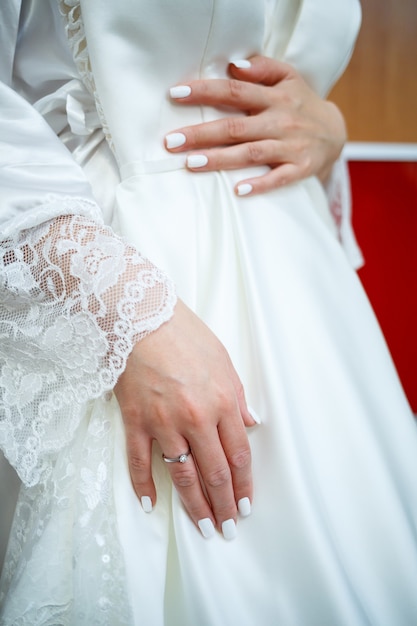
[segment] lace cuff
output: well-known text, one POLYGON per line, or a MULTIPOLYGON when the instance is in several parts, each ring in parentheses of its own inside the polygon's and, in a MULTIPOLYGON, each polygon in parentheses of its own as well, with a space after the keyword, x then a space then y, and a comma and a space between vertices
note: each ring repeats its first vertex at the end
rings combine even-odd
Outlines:
POLYGON ((335 223, 338 235, 341 243, 352 266, 356 269, 360 268, 364 262, 362 254, 356 240, 351 221, 351 204, 350 181, 349 173, 346 161, 342 154, 334 164, 328 181, 325 188, 329 203, 332 216, 335 223))
POLYGON ((171 317, 176 300, 173 286, 166 276, 108 228, 80 215, 64 215, 9 237, 0 243, 0 445, 23 481, 29 486, 38 483, 48 471, 51 455, 68 443, 80 422, 87 402, 113 388, 135 343, 171 317))

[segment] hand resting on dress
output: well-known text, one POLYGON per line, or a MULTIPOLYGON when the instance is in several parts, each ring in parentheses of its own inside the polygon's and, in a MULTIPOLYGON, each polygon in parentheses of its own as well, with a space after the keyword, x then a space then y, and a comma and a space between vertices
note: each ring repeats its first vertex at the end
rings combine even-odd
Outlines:
POLYGON ((216 79, 191 81, 185 85, 171 89, 171 98, 180 105, 208 105, 216 107, 230 107, 247 115, 226 117, 219 120, 173 130, 165 139, 167 149, 174 152, 191 151, 187 162, 189 169, 195 171, 228 170, 257 165, 270 165, 270 171, 264 175, 240 181, 234 190, 240 195, 260 193, 315 175, 325 182, 346 141, 346 129, 344 119, 336 105, 318 96, 292 66, 263 56, 256 56, 247 61, 232 63, 229 67, 231 80, 216 79), (185 142, 178 146, 178 133, 184 134, 185 142), (236 67, 247 63, 248 67, 236 67))
POLYGON ((137 343, 115 388, 115 393, 122 411, 126 431, 129 465, 133 487, 143 504, 156 502, 156 490, 152 479, 151 460, 152 441, 156 439, 166 457, 176 457, 191 448, 192 452, 185 463, 167 463, 174 484, 190 516, 206 537, 214 533, 214 525, 228 538, 234 537, 238 502, 246 508, 252 496, 251 455, 245 428, 255 423, 247 409, 242 385, 223 346, 203 322, 179 300, 172 318, 158 329, 137 343))

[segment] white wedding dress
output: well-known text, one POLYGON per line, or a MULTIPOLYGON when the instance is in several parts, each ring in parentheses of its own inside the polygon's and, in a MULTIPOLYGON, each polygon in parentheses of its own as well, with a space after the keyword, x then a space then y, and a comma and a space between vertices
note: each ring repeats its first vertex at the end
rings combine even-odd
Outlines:
MULTIPOLYGON (((417 622, 417 430, 372 311, 338 237, 325 192, 315 177, 257 197, 238 198, 232 190, 235 183, 265 169, 191 174, 184 168, 184 156, 169 155, 163 147, 163 135, 183 126, 224 116, 225 111, 178 105, 167 96, 170 87, 194 78, 225 77, 229 61, 262 52, 291 62, 323 96, 348 62, 361 17, 357 0, 147 0, 104 2, 97 0, 34 0, 2 6, 4 54, 0 63, 4 87, 3 139, 12 147, 2 153, 0 304, 0 444, 23 481, 0 587, 0 623, 4 625, 291 626, 409 626, 417 622), (169 275, 179 296, 207 322, 226 346, 245 387, 246 398, 263 422, 248 431, 252 451, 255 490, 252 515, 238 522, 238 537, 229 543, 220 535, 205 541, 184 511, 157 448, 153 459, 158 501, 151 515, 143 512, 130 485, 120 411, 111 390, 135 341, 170 317, 174 301, 169 275), (105 320, 109 293, 127 310, 116 337, 85 302, 95 294, 105 320), (58 275, 65 285, 59 293, 44 277, 65 253, 72 258, 71 277, 58 275), (97 281, 89 273, 89 244, 107 250, 97 281), (129 292, 117 293, 116 278, 129 273, 129 292), (53 293, 57 306, 46 315, 41 305, 53 293), (96 200, 111 231, 100 224, 96 200), (113 231, 125 237, 130 246, 114 236, 113 231), (90 280, 88 296, 80 287, 90 280), (147 262, 136 250, 150 259, 162 272, 147 262)), ((346 223, 340 229, 348 249, 357 254, 346 223)))

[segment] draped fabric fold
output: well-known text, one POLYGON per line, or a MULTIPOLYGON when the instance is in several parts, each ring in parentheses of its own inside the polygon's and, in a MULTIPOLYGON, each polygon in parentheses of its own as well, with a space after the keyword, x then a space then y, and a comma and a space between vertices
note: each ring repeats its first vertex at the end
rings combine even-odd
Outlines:
POLYGON ((10 85, 12 81, 13 65, 16 47, 16 43, 18 35, 20 11, 22 0, 11 0, 1 6, 0 13, 0 40, 2 44, 2 53, 0 57, 0 81, 5 83, 6 85, 10 85))

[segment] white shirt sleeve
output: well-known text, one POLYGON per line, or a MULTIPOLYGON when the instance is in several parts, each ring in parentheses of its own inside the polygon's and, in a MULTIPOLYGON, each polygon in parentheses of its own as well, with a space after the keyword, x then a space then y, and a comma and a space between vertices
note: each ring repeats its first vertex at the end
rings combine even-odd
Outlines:
POLYGON ((71 438, 85 410, 85 404, 113 388, 135 343, 171 317, 176 299, 172 282, 133 247, 127 244, 103 223, 100 210, 95 202, 83 172, 49 126, 31 105, 5 85, 0 87, 0 445, 26 485, 37 484, 48 466, 48 456, 64 446, 71 438))

